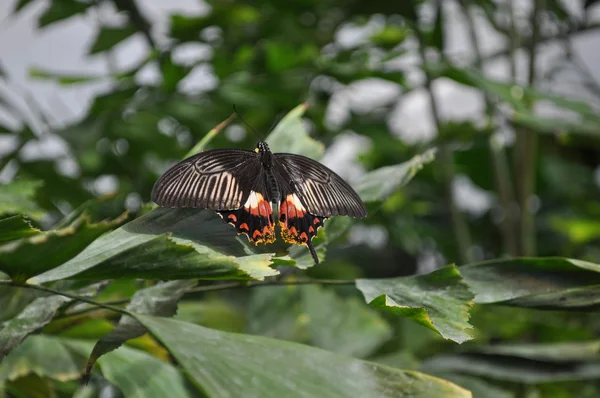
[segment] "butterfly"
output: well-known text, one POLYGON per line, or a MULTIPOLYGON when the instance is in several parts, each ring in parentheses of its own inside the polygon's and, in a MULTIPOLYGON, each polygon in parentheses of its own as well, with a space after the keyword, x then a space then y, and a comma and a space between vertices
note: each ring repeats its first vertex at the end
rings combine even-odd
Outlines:
POLYGON ((200 208, 214 210, 228 223, 234 226, 238 233, 246 234, 251 243, 273 243, 275 239, 275 227, 271 203, 277 209, 282 238, 287 243, 307 245, 316 265, 320 262, 311 242, 326 219, 332 216, 342 215, 363 219, 367 214, 365 206, 356 192, 337 174, 317 161, 304 156, 288 153, 272 153, 265 141, 259 141, 254 151, 239 149, 218 149, 208 150, 192 156, 176 164, 165 172, 156 182, 152 191, 152 200, 162 207, 181 208, 200 208))

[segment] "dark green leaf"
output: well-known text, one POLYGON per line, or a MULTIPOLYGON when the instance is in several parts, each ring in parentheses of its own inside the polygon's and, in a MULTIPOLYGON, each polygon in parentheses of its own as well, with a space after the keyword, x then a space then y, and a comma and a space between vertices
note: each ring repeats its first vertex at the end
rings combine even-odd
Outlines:
MULTIPOLYGON (((154 397, 161 398, 180 397, 184 398, 197 396, 197 391, 193 392, 187 389, 184 375, 174 366, 139 350, 124 346, 118 350, 106 355, 98 361, 103 376, 122 391, 125 397, 154 397)), ((88 356, 92 349, 92 342, 64 339, 60 339, 65 346, 83 356, 88 356)))
POLYGON ((35 0, 18 0, 17 4, 15 6, 13 13, 16 13, 25 7, 33 1, 35 0))
POLYGON ((39 297, 29 304, 17 317, 10 320, 5 325, 0 331, 0 364, 6 355, 18 345, 31 333, 41 328, 50 322, 60 306, 71 300, 62 296, 50 296, 48 297, 39 297))
POLYGON ((92 2, 86 3, 74 0, 52 0, 49 7, 45 11, 39 18, 38 25, 40 28, 45 27, 51 24, 71 17, 84 12, 93 4, 92 2))
POLYGON ((551 309, 569 308, 574 309, 595 308, 600 302, 600 265, 578 260, 562 258, 517 258, 513 259, 501 259, 467 265, 460 268, 465 281, 475 294, 475 302, 480 303, 500 303, 517 306, 551 309))
POLYGON ((0 220, 0 244, 10 241, 38 234, 40 230, 32 226, 31 220, 21 215, 15 215, 0 220))
POLYGON ((290 397, 390 397, 472 397, 469 392, 443 380, 412 371, 403 371, 338 355, 312 347, 260 337, 216 331, 176 320, 137 315, 137 319, 149 329, 169 350, 199 388, 210 396, 238 396, 242 390, 245 397, 285 396, 290 397))
POLYGON ((134 35, 138 31, 131 25, 127 25, 123 27, 114 27, 102 26, 99 30, 88 53, 89 54, 96 54, 110 50, 116 45, 134 35))
POLYGON ((474 354, 439 355, 425 361, 420 369, 427 372, 458 372, 512 382, 532 384, 573 380, 591 380, 600 378, 600 364, 596 362, 550 362, 526 359, 516 357, 474 354))
POLYGON ((445 338, 461 343, 472 338, 470 331, 472 327, 468 322, 469 318, 469 310, 472 304, 473 295, 458 270, 455 266, 448 266, 428 274, 409 277, 382 279, 360 279, 356 281, 356 286, 364 295, 367 302, 374 307, 407 317, 424 326, 437 332, 445 338))
MULTIPOLYGON (((194 281, 173 281, 169 282, 161 282, 156 285, 137 291, 134 295, 127 309, 140 314, 153 315, 168 317, 173 316, 177 310, 177 304, 187 289, 192 287, 197 283, 194 281)), ((116 327, 112 331, 97 342, 94 346, 89 357, 86 369, 86 376, 88 376, 99 357, 118 348, 128 340, 141 336, 146 333, 147 329, 134 319, 127 316, 123 316, 116 327)))
POLYGON ((375 170, 368 173, 359 180, 354 186, 354 188, 364 202, 378 201, 382 201, 386 199, 398 189, 408 183, 424 165, 433 161, 435 157, 436 149, 431 149, 421 154, 416 156, 406 162, 397 165, 384 167, 375 170))
POLYGON ((237 278, 244 279, 262 279, 266 276, 279 274, 276 270, 270 268, 272 254, 256 254, 256 247, 249 244, 246 237, 236 235, 232 227, 224 223, 218 215, 208 210, 158 208, 110 233, 99 238, 77 256, 66 263, 33 279, 38 283, 68 278, 94 280, 112 278, 116 275, 122 278, 131 278, 171 280, 196 278, 209 279, 237 278))
POLYGON ((391 337, 392 331, 386 321, 357 297, 351 297, 344 299, 336 295, 334 291, 315 286, 305 286, 301 288, 303 308, 307 318, 311 345, 325 349, 333 352, 350 356, 363 358, 370 355, 391 337))
POLYGON ((315 159, 320 159, 324 151, 324 145, 310 137, 306 129, 302 118, 307 108, 307 104, 301 104, 288 113, 277 125, 269 135, 266 140, 272 152, 289 152, 306 156, 315 159))
POLYGON ((445 372, 441 372, 434 375, 450 381, 472 392, 474 398, 515 398, 515 393, 507 389, 500 388, 481 378, 455 373, 445 372))
POLYGON ((38 188, 43 184, 42 181, 38 181, 22 179, 18 179, 6 184, 0 185, 0 215, 14 213, 23 213, 35 219, 40 218, 44 214, 34 200, 34 197, 38 188))
POLYGON ((0 382, 8 380, 12 380, 32 373, 55 380, 64 381, 75 380, 79 378, 81 374, 81 362, 72 357, 69 351, 57 338, 42 334, 29 337, 1 362, 0 367, 0 382))
POLYGON ((70 226, 55 230, 48 231, 6 243, 0 246, 0 271, 4 272, 10 276, 12 280, 24 281, 31 277, 45 272, 62 264, 78 254, 98 237, 120 223, 123 219, 110 220, 91 224, 85 216, 77 219, 70 226))

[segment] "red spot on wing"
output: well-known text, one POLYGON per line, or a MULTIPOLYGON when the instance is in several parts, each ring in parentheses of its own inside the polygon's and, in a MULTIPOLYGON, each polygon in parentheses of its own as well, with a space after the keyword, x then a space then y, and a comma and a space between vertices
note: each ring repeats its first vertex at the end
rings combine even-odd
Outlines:
POLYGON ((237 223, 237 219, 236 215, 232 214, 229 214, 228 219, 235 223, 236 221, 237 223))
POLYGON ((249 231, 249 228, 247 223, 244 223, 240 224, 239 228, 240 230, 244 230, 249 231))
POLYGON ((306 232, 302 232, 299 237, 301 241, 308 241, 308 236, 306 232))
POLYGON ((320 223, 322 221, 318 218, 316 216, 313 222, 314 225, 316 225, 320 223))
POLYGON ((313 227, 311 226, 309 226, 308 230, 311 234, 312 233, 315 231, 313 227))
POLYGON ((260 230, 255 230, 252 235, 252 238, 255 239, 258 237, 262 237, 262 234, 260 230))

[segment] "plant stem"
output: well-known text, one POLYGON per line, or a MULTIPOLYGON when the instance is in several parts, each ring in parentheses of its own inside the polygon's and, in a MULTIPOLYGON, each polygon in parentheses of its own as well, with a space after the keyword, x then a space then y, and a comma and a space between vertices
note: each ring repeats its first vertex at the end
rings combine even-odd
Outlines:
MULTIPOLYGON (((269 286, 283 286, 306 285, 354 285, 357 280, 313 279, 307 279, 307 280, 271 281, 264 282, 254 281, 231 282, 204 286, 200 286, 187 290, 185 294, 227 290, 243 288, 251 288, 269 286)), ((54 318, 57 319, 80 315, 102 309, 106 309, 118 312, 125 315, 129 315, 128 311, 114 306, 129 303, 129 299, 115 301, 104 303, 100 303, 84 297, 69 293, 59 291, 39 285, 21 284, 5 280, 0 280, 0 286, 6 286, 28 288, 46 292, 71 298, 75 300, 87 303, 94 306, 70 313, 58 315, 54 318)))
POLYGON ((351 285, 355 284, 356 280, 340 280, 318 279, 310 279, 306 280, 277 281, 257 282, 235 282, 204 286, 195 287, 186 291, 186 294, 192 293, 224 290, 242 288, 250 288, 268 286, 282 286, 305 285, 317 284, 324 285, 351 285))
POLYGON ((82 296, 66 292, 60 291, 47 287, 41 285, 37 285, 17 283, 12 281, 0 281, 0 286, 7 286, 24 288, 31 289, 62 296, 70 298, 78 301, 83 302, 102 308, 118 312, 125 315, 129 315, 127 311, 117 307, 111 305, 100 303, 82 296))
MULTIPOLYGON (((453 156, 451 149, 446 145, 442 145, 439 152, 439 156, 442 169, 442 174, 444 182, 454 235, 457 243, 459 258, 462 264, 470 263, 470 256, 471 238, 469 229, 466 221, 456 204, 453 193, 453 183, 455 176, 455 172, 453 156)), ((425 74, 425 86, 430 102, 431 112, 438 134, 441 132, 442 124, 439 109, 439 105, 433 92, 432 83, 432 78, 426 64, 426 43, 418 25, 414 25, 414 31, 418 40, 418 48, 423 71, 425 74)))
MULTIPOLYGON (((535 219, 534 214, 529 208, 530 201, 534 194, 535 189, 536 156, 537 152, 538 138, 536 134, 524 128, 518 128, 515 151, 516 159, 516 165, 517 197, 520 210, 520 226, 519 230, 520 240, 520 255, 525 256, 534 256, 536 251, 536 240, 535 219)), ((528 82, 529 86, 534 86, 536 79, 536 74, 537 44, 540 36, 539 21, 539 16, 543 6, 543 0, 535 0, 531 18, 532 34, 531 40, 528 47, 529 55, 528 82)), ((529 101, 526 105, 531 108, 533 104, 529 101)))
MULTIPOLYGON (((504 217, 501 222, 501 227, 502 239, 505 252, 512 256, 517 256, 518 242, 516 236, 517 229, 513 211, 511 211, 514 198, 508 165, 503 145, 492 135, 488 141, 490 152, 492 156, 492 166, 494 171, 497 189, 501 205, 504 211, 504 217)), ((468 28, 471 42, 475 55, 475 61, 474 66, 483 73, 483 59, 478 37, 475 28, 475 22, 471 13, 467 0, 459 0, 468 24, 468 28)), ((496 109, 488 93, 483 92, 485 103, 487 121, 488 125, 492 125, 494 116, 496 109)))

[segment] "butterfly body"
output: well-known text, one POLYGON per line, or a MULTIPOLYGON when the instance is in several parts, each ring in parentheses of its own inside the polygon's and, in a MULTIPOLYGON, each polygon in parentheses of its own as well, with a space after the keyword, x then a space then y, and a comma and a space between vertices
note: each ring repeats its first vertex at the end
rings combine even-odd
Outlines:
POLYGON ((359 218, 366 217, 366 209, 359 197, 344 180, 328 168, 314 160, 300 155, 271 152, 266 142, 260 141, 254 151, 235 149, 216 149, 203 152, 188 158, 170 168, 157 181, 152 192, 152 201, 164 207, 181 207, 204 208, 214 210, 227 222, 233 225, 239 233, 245 233, 254 244, 275 242, 275 227, 273 209, 278 213, 277 219, 281 228, 281 235, 285 242, 308 246, 316 264, 319 260, 310 241, 329 216, 344 215, 359 218))

